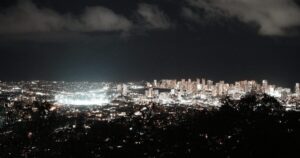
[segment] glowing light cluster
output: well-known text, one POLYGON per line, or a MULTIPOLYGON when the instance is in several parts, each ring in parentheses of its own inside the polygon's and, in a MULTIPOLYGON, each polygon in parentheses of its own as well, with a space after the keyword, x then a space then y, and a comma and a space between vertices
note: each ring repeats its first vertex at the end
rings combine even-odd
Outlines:
POLYGON ((68 105, 89 106, 87 105, 104 105, 109 103, 110 101, 106 96, 105 92, 101 91, 94 90, 92 91, 85 92, 81 92, 67 93, 65 92, 55 95, 55 99, 57 104, 68 105))

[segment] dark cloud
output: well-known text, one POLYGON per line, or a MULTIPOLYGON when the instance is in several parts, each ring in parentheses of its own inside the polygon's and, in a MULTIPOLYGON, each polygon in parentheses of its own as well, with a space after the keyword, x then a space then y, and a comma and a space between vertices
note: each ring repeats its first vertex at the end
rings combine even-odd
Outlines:
MULTIPOLYGON (((172 2, 158 3, 153 3, 149 4, 145 3, 134 2, 135 4, 130 4, 132 11, 120 14, 116 8, 112 7, 106 8, 109 3, 87 5, 86 9, 76 10, 76 14, 72 12, 66 13, 61 13, 53 9, 49 9, 47 5, 44 7, 37 6, 31 0, 19 0, 18 4, 12 7, 4 9, 0 14, 0 34, 16 34, 60 32, 121 32, 127 35, 139 30, 151 30, 156 29, 167 30, 174 27, 176 21, 176 29, 183 23, 178 16, 178 11, 172 10, 170 6, 166 6, 172 2), (131 16, 136 12, 139 16, 131 16)), ((259 34, 271 36, 275 35, 278 36, 289 35, 300 26, 300 7, 292 0, 186 0, 189 4, 182 7, 178 2, 176 7, 182 8, 182 16, 199 24, 211 23, 217 25, 222 23, 222 18, 227 19, 234 17, 247 24, 256 24, 259 34)), ((188 26, 193 23, 189 22, 188 26)))
POLYGON ((157 7, 157 6, 144 3, 140 4, 139 5, 138 10, 138 14, 142 16, 146 23, 146 27, 152 29, 167 29, 171 27, 172 25, 167 15, 157 7))
POLYGON ((23 0, 24 1, 19 1, 18 5, 5 10, 0 16, 0 34, 17 34, 19 33, 46 32, 77 31, 83 32, 100 31, 125 31, 129 30, 132 26, 132 22, 123 16, 115 13, 111 10, 107 8, 98 6, 90 7, 86 8, 82 15, 76 16, 69 14, 65 14, 63 15, 53 10, 45 8, 39 8, 33 3, 31 1, 23 0))
MULTIPOLYGON (((86 80, 107 80, 111 81, 118 80, 126 81, 139 80, 149 80, 163 78, 188 78, 207 77, 214 80, 224 80, 231 81, 247 79, 268 79, 285 84, 293 84, 300 81, 300 76, 298 72, 299 63, 300 36, 285 37, 261 36, 257 34, 256 26, 260 26, 260 33, 266 35, 266 30, 278 28, 286 34, 286 29, 297 27, 298 16, 286 17, 290 10, 299 10, 293 3, 287 5, 285 1, 277 7, 291 6, 296 9, 286 9, 278 11, 270 11, 273 5, 268 6, 263 2, 252 0, 253 4, 245 0, 214 0, 190 1, 189 5, 181 0, 160 0, 146 1, 150 4, 140 4, 142 0, 134 0, 130 1, 118 0, 33 0, 34 4, 24 0, 19 4, 12 2, 5 6, 0 6, 0 54, 1 80, 86 80), (268 28, 265 23, 270 23, 275 20, 274 28, 268 28), (265 4, 265 10, 260 6, 254 7, 254 4, 265 4), (245 12, 237 11, 239 5, 245 12), (286 24, 279 23, 280 20, 287 20, 286 24), (189 20, 182 18, 182 11, 189 20), (231 6, 226 6, 224 2, 230 2, 231 6), (129 38, 122 36, 129 34, 129 38), (247 10, 250 15, 245 15, 247 10), (275 18, 273 14, 278 14, 275 18), (247 23, 257 23, 253 25, 247 23), (254 16, 254 12, 258 13, 254 16)), ((272 35, 278 35, 278 31, 272 31, 272 35)))
POLYGON ((183 7, 182 12, 182 14, 184 17, 194 21, 199 22, 201 21, 201 16, 193 11, 193 10, 187 7, 183 7))
MULTIPOLYGON (((263 35, 285 35, 289 34, 288 30, 296 27, 300 26, 300 9, 298 5, 292 0, 188 0, 189 4, 194 7, 203 9, 211 14, 217 14, 223 16, 236 17, 242 21, 248 23, 256 23, 259 27, 259 33, 263 35)), ((199 16, 187 8, 184 8, 183 12, 185 16, 191 19, 197 19, 199 16)))

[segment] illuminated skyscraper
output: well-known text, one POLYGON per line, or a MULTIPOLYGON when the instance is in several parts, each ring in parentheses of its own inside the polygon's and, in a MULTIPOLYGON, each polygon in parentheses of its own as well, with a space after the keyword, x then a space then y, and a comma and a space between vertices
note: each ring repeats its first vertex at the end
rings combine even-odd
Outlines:
POLYGON ((203 77, 202 79, 202 86, 205 87, 206 83, 206 81, 203 77))
POLYGON ((240 82, 235 82, 235 88, 237 89, 241 89, 241 85, 240 82))
POLYGON ((267 80, 263 80, 262 83, 263 86, 268 86, 268 81, 267 80))
POLYGON ((171 89, 170 94, 173 95, 175 94, 175 89, 171 89))
POLYGON ((182 79, 181 82, 180 89, 186 89, 187 87, 185 79, 182 79))
POLYGON ((300 95, 300 84, 298 83, 296 83, 295 88, 295 93, 299 95, 300 95))
POLYGON ((117 87, 117 92, 121 94, 122 92, 122 88, 123 90, 122 85, 123 84, 118 84, 117 87))
POLYGON ((153 88, 149 88, 149 89, 145 91, 145 96, 150 97, 148 98, 152 98, 154 95, 155 94, 159 95, 157 94, 159 93, 158 90, 154 91, 153 88))
POLYGON ((128 90, 128 88, 126 84, 123 84, 122 89, 122 94, 123 96, 127 96, 128 90))
POLYGON ((151 94, 155 97, 159 96, 159 90, 153 90, 153 94, 151 94))
POLYGON ((269 92, 268 91, 268 81, 267 80, 263 80, 262 83, 262 91, 265 93, 269 92))
POLYGON ((157 84, 157 80, 154 80, 153 85, 155 87, 159 86, 157 84))
POLYGON ((181 79, 181 82, 184 83, 185 83, 185 79, 181 79))
POLYGON ((209 90, 212 89, 213 83, 213 81, 209 80, 207 82, 208 88, 209 90))
POLYGON ((218 89, 218 95, 221 95, 219 96, 223 95, 224 87, 224 83, 226 82, 222 81, 221 81, 217 87, 218 89))
POLYGON ((202 90, 202 86, 203 88, 202 84, 197 84, 197 89, 198 91, 202 90))
POLYGON ((152 84, 149 82, 146 83, 147 87, 152 87, 152 84))
POLYGON ((198 77, 196 80, 197 84, 200 84, 200 79, 198 77))

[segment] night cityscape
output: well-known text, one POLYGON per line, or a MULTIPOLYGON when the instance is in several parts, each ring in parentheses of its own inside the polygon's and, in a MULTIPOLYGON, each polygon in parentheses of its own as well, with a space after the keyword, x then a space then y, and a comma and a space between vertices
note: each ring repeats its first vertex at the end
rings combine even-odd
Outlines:
POLYGON ((300 0, 128 0, 1 0, 0 7, 0 158, 109 158, 114 157, 149 158, 169 158, 220 157, 224 158, 257 157, 297 157, 300 144, 300 54, 300 0))
POLYGON ((241 98, 249 93, 266 94, 274 98, 288 110, 299 110, 300 94, 300 86, 297 82, 294 89, 282 87, 270 84, 265 80, 260 84, 255 81, 239 81, 232 84, 226 83, 222 81, 215 83, 211 80, 207 80, 203 78, 192 81, 191 79, 171 80, 164 80, 149 82, 144 81, 123 83, 97 82, 85 82, 43 81, 0 82, 1 98, 5 99, 13 104, 15 102, 24 102, 31 104, 34 102, 48 102, 58 106, 86 106, 97 105, 101 106, 108 105, 115 105, 131 103, 141 105, 158 104, 163 106, 184 105, 219 108, 222 104, 222 100, 224 97, 228 97, 233 100, 240 100, 241 98))

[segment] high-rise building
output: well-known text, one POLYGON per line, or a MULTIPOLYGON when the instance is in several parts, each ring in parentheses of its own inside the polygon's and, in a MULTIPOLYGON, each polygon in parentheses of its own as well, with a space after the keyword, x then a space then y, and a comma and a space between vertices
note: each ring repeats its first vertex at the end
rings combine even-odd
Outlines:
POLYGON ((128 90, 128 88, 126 84, 123 84, 122 89, 122 94, 123 96, 127 96, 128 90))
POLYGON ((216 97, 218 94, 217 88, 212 88, 212 96, 216 97))
POLYGON ((155 87, 159 86, 157 84, 157 80, 154 80, 153 85, 155 87))
POLYGON ((299 95, 300 95, 300 84, 298 83, 296 83, 295 88, 295 93, 299 95))
POLYGON ((175 94, 175 89, 171 89, 170 94, 173 95, 175 94))
POLYGON ((268 92, 270 95, 274 95, 275 94, 275 90, 276 86, 274 85, 270 85, 268 89, 269 89, 268 92))
POLYGON ((147 82, 146 85, 148 87, 152 87, 152 84, 149 82, 147 82))
POLYGON ((213 85, 213 81, 209 80, 207 81, 208 89, 211 90, 213 85))
POLYGON ((206 81, 203 77, 202 79, 202 86, 205 87, 206 83, 206 81))
POLYGON ((149 88, 149 89, 145 91, 145 96, 149 97, 150 98, 155 97, 153 96, 158 96, 159 95, 159 91, 157 90, 153 90, 153 88, 149 88))
POLYGON ((152 97, 152 90, 154 89, 150 88, 149 89, 145 91, 145 96, 150 97, 152 97))
POLYGON ((122 88, 123 90, 122 85, 123 84, 118 84, 117 87, 117 92, 121 94, 122 92, 122 88))
POLYGON ((193 91, 193 84, 191 79, 188 79, 187 86, 186 84, 186 89, 188 93, 192 93, 193 91))
POLYGON ((185 79, 181 79, 181 83, 185 83, 185 79))
POLYGON ((157 90, 153 90, 153 94, 151 94, 155 97, 159 96, 159 90, 155 89, 157 90))
POLYGON ((203 87, 202 84, 197 84, 197 89, 198 91, 202 90, 203 87))
POLYGON ((268 91, 268 81, 267 80, 263 80, 262 83, 262 91, 265 93, 269 92, 268 91))
POLYGON ((221 81, 217 87, 218 89, 217 88, 218 92, 218 95, 221 95, 219 96, 223 95, 224 89, 224 83, 226 82, 222 81, 221 81))
POLYGON ((268 86, 268 81, 266 80, 264 80, 263 79, 262 84, 263 87, 268 86))
POLYGON ((187 84, 185 80, 186 79, 182 79, 180 85, 180 89, 186 90, 185 89, 187 88, 187 84))
POLYGON ((240 82, 235 82, 235 88, 237 89, 241 89, 241 85, 240 82))
POLYGON ((196 80, 197 85, 198 84, 200 84, 200 79, 198 77, 196 80))

